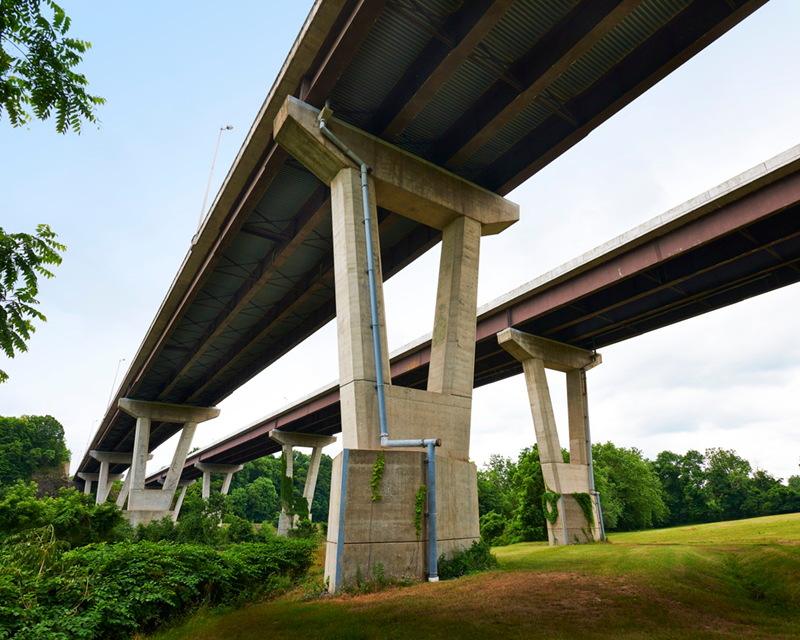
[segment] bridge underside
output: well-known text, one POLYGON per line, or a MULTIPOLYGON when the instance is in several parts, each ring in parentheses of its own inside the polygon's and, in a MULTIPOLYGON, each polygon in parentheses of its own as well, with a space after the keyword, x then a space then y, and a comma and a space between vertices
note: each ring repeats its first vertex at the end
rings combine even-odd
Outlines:
MULTIPOLYGON (((504 194, 527 179, 677 67, 764 4, 765 0, 498 0, 469 2, 390 0, 322 0, 316 3, 216 200, 125 377, 112 407, 122 398, 202 406, 215 405, 334 317, 330 189, 274 142, 271 128, 279 107, 290 94, 319 109, 328 98, 340 119, 493 192, 504 194)), ((391 276, 441 239, 437 230, 384 208, 378 211, 384 277, 391 276)), ((133 451, 135 420, 113 408, 106 414, 88 449, 116 452, 133 451)), ((566 316, 543 328, 583 344, 611 342, 630 334, 623 322, 615 335, 610 326, 565 325, 573 316, 566 316)), ((479 343, 477 384, 508 374, 496 353, 479 343)), ((177 432, 180 425, 153 423, 149 443, 153 449, 177 432)), ((419 387, 427 377, 424 368, 399 372, 398 383, 419 387)), ((100 464, 87 453, 77 471, 96 472, 100 464)), ((337 427, 317 422, 304 428, 330 431, 337 427)))
MULTIPOLYGON (((496 334, 508 327, 586 349, 597 349, 800 281, 800 147, 796 147, 535 280, 479 311, 475 363, 475 387, 522 373, 522 364, 498 344, 496 334)), ((196 459, 238 463, 278 451, 267 435, 273 429, 330 435, 341 431, 338 384, 333 385, 188 458, 184 478, 199 476, 191 465, 196 459)), ((429 341, 422 340, 391 359, 392 384, 424 389, 428 379, 429 341)))

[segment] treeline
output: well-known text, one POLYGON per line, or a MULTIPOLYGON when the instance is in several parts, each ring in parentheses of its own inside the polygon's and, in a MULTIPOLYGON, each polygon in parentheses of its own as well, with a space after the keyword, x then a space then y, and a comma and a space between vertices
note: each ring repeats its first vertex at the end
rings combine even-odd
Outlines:
MULTIPOLYGON (((786 484, 763 470, 753 470, 749 462, 730 450, 711 448, 703 454, 692 449, 683 455, 664 450, 654 461, 646 459, 639 449, 618 447, 610 443, 593 445, 594 475, 596 490, 600 492, 604 523, 607 531, 621 531, 729 520, 800 511, 800 476, 791 476, 786 484)), ((537 447, 523 449, 516 461, 495 455, 478 472, 478 491, 482 538, 494 545, 547 539, 543 500, 545 489, 537 447)), ((569 462, 569 454, 565 449, 562 453, 565 462, 569 462)))

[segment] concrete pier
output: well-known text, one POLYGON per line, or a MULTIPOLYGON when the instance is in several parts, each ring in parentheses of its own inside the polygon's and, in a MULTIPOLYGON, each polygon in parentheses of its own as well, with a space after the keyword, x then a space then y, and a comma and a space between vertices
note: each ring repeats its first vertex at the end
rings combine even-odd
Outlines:
MULTIPOLYGON (((311 510, 321 459, 322 449, 326 446, 335 442, 337 437, 287 432, 279 430, 273 430, 268 433, 270 438, 281 444, 286 462, 286 473, 289 478, 293 478, 293 448, 298 447, 306 447, 312 449, 303 492, 303 497, 307 503, 309 518, 311 520, 311 510)), ((299 518, 296 514, 290 519, 286 509, 286 497, 281 495, 282 505, 278 529, 278 536, 286 536, 299 518)))
MULTIPOLYGON (((423 448, 381 451, 376 362, 374 351, 362 183, 359 167, 319 130, 317 110, 289 96, 275 119, 274 132, 276 141, 330 187, 334 246, 334 266, 339 353, 339 380, 344 452, 333 461, 325 575, 332 591, 353 580, 358 572, 368 576, 379 562, 388 573, 405 573, 424 578, 427 571, 427 517, 416 513, 417 494, 426 488, 425 455, 423 448), (377 497, 370 484, 380 455, 383 464, 377 497), (420 530, 415 526, 416 515, 422 516, 420 530)), ((468 546, 479 537, 476 470, 468 460, 475 345, 478 262, 481 236, 500 232, 519 219, 519 206, 349 125, 329 118, 327 127, 370 167, 367 183, 370 210, 377 310, 384 381, 390 380, 377 217, 377 205, 442 231, 442 256, 440 265, 430 371, 427 391, 384 384, 389 439, 442 439, 436 463, 438 513, 438 554, 468 546)))
POLYGON ((221 490, 221 495, 227 495, 229 490, 233 474, 243 469, 243 465, 236 465, 200 462, 194 465, 197 469, 203 472, 202 485, 202 496, 205 501, 210 497, 211 483, 211 474, 224 474, 225 476, 221 490))
POLYGON ((566 545, 601 540, 600 516, 596 495, 592 495, 591 463, 586 382, 586 371, 600 364, 603 360, 599 354, 535 336, 513 329, 507 329, 497 334, 499 344, 523 364, 540 460, 546 488, 552 494, 558 494, 557 500, 549 501, 547 507, 551 514, 556 510, 558 514, 547 522, 549 545, 566 545), (570 449, 570 462, 564 464, 545 369, 559 370, 566 374, 570 449))
POLYGON ((126 516, 132 525, 143 524, 168 516, 173 517, 172 505, 174 497, 197 424, 217 417, 220 412, 216 407, 208 408, 135 400, 124 398, 119 400, 119 408, 136 419, 136 427, 132 457, 125 489, 127 500, 126 516), (149 451, 150 428, 152 421, 178 423, 183 425, 178 444, 163 485, 161 489, 145 489, 146 467, 149 451))

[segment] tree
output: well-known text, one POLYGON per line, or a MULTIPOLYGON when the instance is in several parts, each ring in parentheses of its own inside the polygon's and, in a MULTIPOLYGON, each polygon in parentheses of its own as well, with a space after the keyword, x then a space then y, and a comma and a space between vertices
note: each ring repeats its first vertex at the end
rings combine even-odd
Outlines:
POLYGON ((34 472, 43 467, 56 467, 69 460, 69 452, 64 441, 64 430, 62 425, 51 416, 23 416, 19 418, 11 417, 0 417, 0 485, 10 485, 18 481, 29 481, 34 472))
POLYGON ((746 517, 745 504, 751 489, 752 482, 750 476, 752 468, 749 462, 738 456, 735 451, 718 448, 711 448, 706 450, 705 459, 705 469, 708 487, 713 499, 713 504, 718 520, 731 520, 746 517))
MULTIPOLYGON (((33 319, 46 321, 46 317, 33 305, 38 304, 38 276, 50 278, 54 275, 45 265, 59 265, 62 259, 58 252, 64 252, 66 247, 56 241, 56 234, 46 225, 40 224, 35 235, 25 233, 7 234, 0 227, 0 348, 9 358, 13 358, 16 352, 27 352, 26 342, 35 330, 32 323, 33 319)), ((0 383, 5 382, 9 376, 0 369, 0 383)))
POLYGON ((609 442, 604 444, 593 444, 595 485, 600 493, 604 520, 607 530, 628 530, 648 528, 667 520, 669 513, 664 502, 661 484, 651 462, 643 457, 642 452, 635 448, 617 447, 609 442))
POLYGON ((69 130, 80 133, 83 121, 97 123, 95 108, 105 103, 105 99, 86 93, 88 82, 85 76, 73 70, 82 60, 83 54, 92 47, 89 42, 68 37, 71 21, 62 8, 52 0, 3 0, 0 4, 0 119, 5 111, 13 128, 24 125, 32 119, 29 109, 37 119, 45 120, 55 114, 57 132, 64 134, 69 130))

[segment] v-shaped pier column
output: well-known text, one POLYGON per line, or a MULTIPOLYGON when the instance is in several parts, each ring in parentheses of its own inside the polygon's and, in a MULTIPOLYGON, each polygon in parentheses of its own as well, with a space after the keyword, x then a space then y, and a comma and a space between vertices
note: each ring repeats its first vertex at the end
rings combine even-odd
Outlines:
MULTIPOLYGON (((288 478, 293 478, 293 450, 297 447, 307 447, 312 449, 303 492, 303 497, 307 505, 308 519, 311 520, 311 509, 321 460, 322 448, 337 441, 335 436, 329 436, 290 432, 275 429, 269 432, 269 437, 281 445, 286 463, 286 474, 288 478)), ((281 501, 282 505, 278 529, 278 536, 286 536, 291 528, 296 524, 299 518, 296 513, 291 513, 291 503, 294 497, 281 495, 281 501)))
POLYGON ((197 424, 218 417, 220 410, 214 407, 208 408, 143 401, 124 398, 119 400, 119 409, 136 418, 136 427, 131 466, 128 473, 130 480, 126 479, 127 507, 125 514, 133 526, 168 516, 173 517, 172 505, 197 424), (162 487, 158 489, 145 489, 146 467, 149 451, 150 430, 153 421, 158 422, 178 423, 183 425, 173 458, 162 487))
POLYGON ((548 540, 551 545, 561 545, 601 540, 601 515, 592 477, 591 452, 586 385, 586 371, 600 364, 602 360, 600 355, 568 345, 528 334, 514 329, 507 329, 497 334, 499 344, 522 363, 526 381, 540 459, 546 490, 548 540), (545 371, 548 368, 566 373, 570 447, 570 463, 563 461, 550 393, 545 371))
POLYGON ((367 576, 378 563, 389 573, 411 573, 424 578, 429 557, 427 512, 419 529, 415 525, 416 496, 428 486, 425 452, 418 447, 381 449, 376 360, 372 328, 361 162, 370 170, 366 178, 375 268, 375 293, 382 360, 388 441, 441 439, 431 482, 435 481, 438 526, 436 534, 439 555, 468 546, 479 537, 476 472, 469 460, 470 417, 474 370, 478 266, 481 236, 498 233, 518 220, 518 206, 422 159, 333 118, 326 117, 327 127, 342 144, 321 133, 317 110, 289 96, 274 122, 275 140, 331 189, 343 450, 333 463, 325 575, 334 591, 353 579, 358 571, 367 576), (442 251, 427 390, 392 386, 388 362, 377 214, 377 206, 442 231, 442 251))

